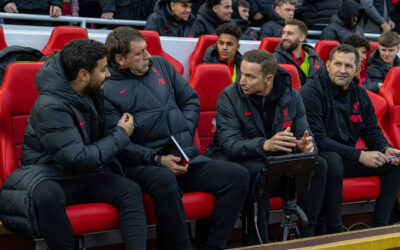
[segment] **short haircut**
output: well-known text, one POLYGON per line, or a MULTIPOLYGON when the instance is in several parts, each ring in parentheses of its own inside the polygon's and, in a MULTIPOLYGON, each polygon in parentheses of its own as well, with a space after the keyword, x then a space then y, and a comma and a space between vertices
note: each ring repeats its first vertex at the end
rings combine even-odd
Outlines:
POLYGON ((285 21, 285 25, 293 25, 297 26, 301 33, 302 33, 307 36, 308 32, 308 30, 307 26, 303 21, 296 19, 288 19, 286 20, 285 21))
POLYGON ((233 35, 238 41, 242 35, 242 32, 239 26, 229 23, 225 23, 220 25, 219 25, 216 30, 216 33, 218 37, 222 34, 228 34, 233 35))
POLYGON ((379 45, 386 47, 389 47, 398 46, 400 42, 399 36, 397 32, 393 31, 387 31, 383 33, 382 33, 378 40, 379 45))
POLYGON ((296 0, 275 0, 274 3, 274 7, 279 6, 279 7, 285 4, 296 5, 298 4, 298 1, 296 0))
POLYGON ((106 40, 105 44, 108 48, 109 51, 108 56, 108 63, 114 67, 119 67, 115 59, 115 55, 119 54, 124 57, 130 52, 130 45, 131 41, 140 40, 145 40, 142 34, 137 30, 131 27, 126 26, 122 26, 114 29, 108 36, 106 40))
POLYGON ((84 69, 91 73, 96 68, 98 64, 98 60, 104 59, 107 55, 107 47, 102 43, 94 40, 84 39, 76 39, 66 44, 65 44, 61 52, 61 59, 65 74, 69 82, 75 80, 78 74, 79 70, 84 69))
POLYGON ((351 35, 350 35, 345 38, 344 39, 342 43, 344 44, 348 44, 356 48, 357 49, 363 47, 365 47, 368 52, 371 48, 369 41, 364 37, 363 37, 359 35, 353 34, 351 35))
POLYGON ((249 2, 245 0, 239 0, 238 3, 238 8, 240 6, 244 8, 250 9, 251 8, 249 2))
POLYGON ((355 56, 355 65, 358 66, 360 58, 359 59, 359 54, 356 48, 348 44, 340 44, 331 50, 329 58, 329 61, 332 61, 335 53, 337 52, 346 53, 344 54, 353 53, 355 56))
POLYGON ((212 7, 221 3, 221 0, 206 0, 205 3, 205 4, 208 9, 211 9, 214 8, 212 7))
POLYGON ((260 49, 256 49, 254 50, 250 50, 246 52, 243 56, 243 60, 247 61, 248 62, 260 64, 261 68, 261 70, 264 74, 265 75, 271 74, 275 76, 277 69, 277 61, 274 55, 269 52, 265 50, 260 49))

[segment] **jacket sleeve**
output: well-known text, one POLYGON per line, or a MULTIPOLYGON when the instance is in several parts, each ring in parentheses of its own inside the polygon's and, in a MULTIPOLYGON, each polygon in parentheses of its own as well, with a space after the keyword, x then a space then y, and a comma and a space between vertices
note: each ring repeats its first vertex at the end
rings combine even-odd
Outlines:
POLYGON ((323 40, 338 40, 338 38, 333 27, 329 26, 325 27, 327 28, 324 28, 320 36, 320 39, 323 40))
POLYGON ((260 12, 260 9, 258 5, 257 0, 249 0, 250 8, 250 15, 252 16, 257 13, 260 12))
POLYGON ((365 14, 373 21, 379 25, 380 25, 385 22, 384 18, 378 12, 373 4, 373 0, 360 0, 360 2, 365 11, 365 14))
POLYGON ((101 9, 101 13, 110 12, 116 13, 116 10, 115 1, 119 1, 117 0, 99 0, 100 7, 101 9))
POLYGON ((378 83, 383 83, 385 76, 384 72, 383 72, 378 64, 372 64, 367 67, 369 81, 365 84, 365 87, 371 91, 377 93, 379 92, 379 88, 378 83))
POLYGON ((361 153, 361 150, 355 148, 350 146, 345 145, 334 140, 328 137, 323 117, 324 117, 324 106, 322 102, 323 98, 316 93, 314 89, 306 84, 303 88, 299 89, 302 96, 306 110, 307 117, 311 130, 315 136, 316 143, 320 151, 326 151, 335 152, 339 154, 343 159, 347 159, 354 160, 358 161, 361 153))
MULTIPOLYGON (((129 166, 136 165, 151 165, 153 161, 152 157, 153 158, 156 153, 156 151, 152 149, 136 144, 129 140, 128 144, 121 152, 118 157, 124 164, 129 166)), ((105 97, 106 127, 106 134, 111 134, 114 128, 122 116, 122 114, 116 106, 109 100, 105 97)))
POLYGON ((242 160, 248 158, 253 158, 262 157, 266 155, 263 149, 263 144, 267 138, 262 137, 258 137, 250 139, 245 138, 242 132, 242 125, 236 113, 233 109, 233 104, 228 96, 224 90, 218 100, 216 107, 216 116, 217 132, 216 134, 218 143, 222 149, 223 153, 231 160, 242 160))
POLYGON ((259 40, 261 40, 265 37, 273 37, 272 27, 270 27, 269 23, 264 23, 266 24, 263 24, 260 31, 259 40))
POLYGON ((109 135, 89 145, 84 144, 80 133, 69 110, 59 105, 47 105, 37 112, 36 120, 30 124, 35 124, 35 129, 40 137, 40 140, 46 150, 59 165, 66 170, 78 172, 91 170, 96 168, 104 163, 109 162, 115 157, 117 153, 125 147, 129 143, 129 138, 123 127, 114 127, 109 135))
POLYGON ((363 91, 364 95, 363 99, 367 100, 367 104, 365 110, 363 110, 364 114, 364 121, 365 127, 361 134, 361 137, 364 141, 369 151, 370 150, 376 150, 381 151, 387 146, 391 146, 386 139, 377 121, 377 119, 373 105, 368 95, 364 89, 363 91))
POLYGON ((62 8, 63 8, 63 1, 61 0, 51 0, 50 3, 50 5, 54 5, 59 7, 62 8))
POLYGON ((203 34, 207 34, 206 30, 207 30, 201 16, 198 16, 193 24, 192 28, 194 36, 195 37, 199 37, 203 34))
POLYGON ((160 33, 159 31, 160 27, 158 21, 157 23, 158 18, 156 14, 154 13, 152 14, 148 17, 148 18, 146 22, 146 24, 144 28, 144 30, 152 30, 156 31, 160 33))

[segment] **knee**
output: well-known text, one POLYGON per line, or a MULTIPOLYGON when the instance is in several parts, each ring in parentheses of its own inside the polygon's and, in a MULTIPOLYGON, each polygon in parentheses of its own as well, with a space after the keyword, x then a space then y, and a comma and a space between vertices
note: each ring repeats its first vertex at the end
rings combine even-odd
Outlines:
POLYGON ((150 186, 150 192, 152 196, 163 195, 173 193, 181 193, 180 189, 177 182, 176 177, 173 172, 166 168, 160 168, 160 171, 157 171, 153 179, 154 180, 152 184, 150 186))
POLYGON ((52 210, 58 207, 59 208, 64 208, 66 202, 64 193, 60 186, 54 181, 47 181, 47 180, 38 184, 35 188, 33 192, 33 198, 35 205, 38 209, 42 208, 46 208, 47 209, 52 210))
POLYGON ((229 171, 226 171, 225 174, 224 179, 228 181, 230 185, 232 185, 239 189, 247 190, 250 182, 251 176, 250 172, 245 168, 239 164, 230 162, 226 162, 227 165, 229 165, 229 171))
POLYGON ((343 160, 341 156, 338 153, 334 152, 324 152, 320 155, 326 160, 327 166, 327 172, 328 178, 331 177, 336 177, 343 178, 343 160))

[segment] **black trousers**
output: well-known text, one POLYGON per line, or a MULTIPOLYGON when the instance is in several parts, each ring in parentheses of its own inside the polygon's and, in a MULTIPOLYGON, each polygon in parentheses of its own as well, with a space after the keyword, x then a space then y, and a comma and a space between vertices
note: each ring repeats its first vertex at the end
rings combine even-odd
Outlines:
MULTIPOLYGON (((191 245, 189 235, 185 223, 185 213, 181 198, 183 193, 190 192, 202 191, 215 194, 215 204, 211 221, 211 226, 206 245, 206 249, 224 249, 231 232, 243 205, 248 188, 249 180, 249 173, 239 165, 224 161, 211 160, 202 163, 190 165, 187 173, 183 175, 175 176, 169 169, 157 166, 135 166, 126 168, 126 176, 138 183, 142 187, 143 191, 148 193, 153 199, 154 210, 161 229, 163 249, 191 249, 191 245)), ((196 157, 191 160, 195 161, 196 157)))
MULTIPOLYGON (((300 229, 301 235, 305 237, 314 235, 315 227, 318 221, 318 217, 321 211, 324 194, 327 171, 327 165, 325 160, 320 157, 317 157, 318 166, 316 169, 311 181, 310 189, 307 193, 299 194, 298 199, 298 204, 304 211, 308 218, 308 226, 300 229)), ((265 162, 261 159, 256 159, 254 160, 239 161, 239 163, 249 171, 251 178, 248 195, 244 206, 243 213, 247 218, 249 220, 254 217, 253 207, 253 203, 257 201, 257 225, 261 239, 263 243, 268 242, 268 232, 267 228, 268 224, 268 217, 270 209, 270 200, 259 200, 256 195, 260 192, 260 187, 256 185, 256 180, 262 170, 266 167, 265 162)), ((259 243, 250 233, 249 237, 251 238, 249 243, 259 243)))
MULTIPOLYGON (((324 153, 324 157, 333 164, 340 167, 343 172, 343 177, 360 177, 377 176, 380 178, 381 188, 380 193, 376 201, 375 210, 372 222, 373 226, 381 226, 388 225, 389 223, 391 212, 400 189, 400 167, 386 164, 378 168, 370 168, 356 161, 350 160, 344 160, 336 153, 330 152, 328 153, 324 153)), ((340 191, 335 194, 337 196, 337 200, 342 199, 342 188, 340 191)), ((335 211, 340 211, 340 207, 332 209, 335 211)))
POLYGON ((38 222, 40 230, 50 249, 57 250, 74 249, 75 242, 72 228, 66 213, 65 207, 68 205, 84 203, 103 202, 111 204, 119 210, 120 218, 120 226, 121 234, 125 244, 126 249, 146 249, 147 234, 146 221, 142 199, 142 192, 139 186, 135 183, 123 177, 106 172, 87 174, 72 180, 47 180, 43 181, 36 186, 33 193, 33 197, 38 217, 38 222))

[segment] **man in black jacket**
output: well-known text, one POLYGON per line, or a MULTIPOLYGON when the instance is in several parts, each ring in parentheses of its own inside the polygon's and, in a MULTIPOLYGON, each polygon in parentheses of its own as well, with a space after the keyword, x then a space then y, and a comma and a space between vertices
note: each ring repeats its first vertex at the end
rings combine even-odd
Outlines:
POLYGON ((279 64, 293 64, 297 69, 301 83, 301 85, 304 85, 307 79, 312 77, 320 72, 324 67, 323 62, 315 51, 312 46, 302 43, 305 41, 308 32, 307 27, 302 21, 296 19, 286 20, 286 24, 283 29, 282 36, 282 41, 275 49, 274 54, 279 64))
MULTIPOLYGON (((350 45, 342 44, 332 50, 326 65, 326 69, 313 79, 309 79, 306 85, 299 89, 304 101, 310 127, 315 136, 317 144, 322 156, 326 158, 328 165, 340 166, 343 177, 371 176, 376 175, 380 177, 381 189, 380 194, 376 201, 375 210, 372 222, 374 226, 388 225, 392 208, 399 192, 400 186, 399 180, 400 176, 400 158, 389 158, 400 153, 400 150, 392 148, 384 136, 378 124, 373 105, 366 91, 358 85, 355 75, 359 59, 357 50, 350 45), (368 149, 364 150, 354 148, 359 137, 363 139, 368 149)), ((341 209, 339 205, 334 208, 333 204, 328 211, 339 215, 341 209)), ((342 196, 341 190, 329 198, 341 200, 342 196)), ((328 228, 334 223, 338 224, 341 217, 337 216, 335 221, 327 221, 328 228)))
MULTIPOLYGON (((245 53, 241 67, 241 78, 223 90, 218 100, 216 110, 216 118, 217 130, 213 141, 207 150, 207 154, 214 157, 235 161, 247 168, 251 176, 249 192, 243 213, 251 220, 254 215, 252 207, 253 202, 258 202, 258 209, 257 222, 262 242, 248 234, 243 243, 261 243, 268 241, 267 224, 269 201, 257 201, 257 193, 256 180, 261 170, 265 168, 265 158, 271 155, 298 152, 306 153, 314 151, 313 139, 310 133, 302 100, 298 92, 291 87, 291 79, 287 71, 277 65, 276 60, 271 53, 264 50, 252 50, 245 53)), ((315 227, 322 204, 325 187, 326 171, 326 162, 319 157, 319 165, 312 180, 311 189, 307 194, 300 195, 299 200, 300 205, 305 211, 309 219, 309 226, 300 229, 303 236, 313 236, 315 227)))
POLYGON ((36 82, 39 94, 29 116, 22 148, 22 167, 12 173, 2 187, 0 198, 0 217, 5 226, 11 230, 26 233, 36 237, 43 236, 50 249, 75 249, 74 234, 65 209, 67 205, 96 202, 103 202, 111 204, 119 210, 121 231, 126 249, 146 249, 146 222, 142 200, 142 192, 137 184, 112 173, 106 165, 129 143, 129 137, 133 131, 133 117, 129 114, 123 114, 108 136, 104 137, 104 117, 102 87, 105 78, 110 75, 107 69, 107 48, 99 42, 80 38, 69 43, 58 53, 42 66, 36 77, 36 82))
POLYGON ((226 23, 231 21, 231 17, 233 12, 232 5, 232 0, 206 0, 206 2, 201 6, 196 19, 193 25, 193 31, 196 38, 203 34, 216 34, 216 28, 221 24, 226 23))
MULTIPOLYGON (((16 13, 35 14, 48 15, 51 17, 56 17, 61 16, 62 12, 63 2, 62 0, 1 0, 0 4, 5 13, 16 13)), ((8 24, 33 25, 39 25, 50 26, 51 22, 45 21, 22 20, 14 19, 5 19, 5 23, 8 24)))
POLYGON ((242 59, 242 56, 239 51, 240 46, 239 41, 242 33, 240 28, 233 24, 227 23, 219 26, 216 31, 218 38, 217 43, 208 47, 204 54, 203 63, 208 64, 226 64, 231 72, 232 82, 235 82, 237 77, 240 73, 240 67, 242 59))
POLYGON ((368 76, 372 82, 366 88, 378 94, 380 88, 384 81, 387 74, 391 68, 396 66, 400 66, 400 59, 397 55, 399 48, 400 40, 399 36, 396 32, 392 31, 387 31, 380 36, 378 40, 378 48, 372 53, 368 59, 368 66, 367 68, 368 72, 368 76))
POLYGON ((236 7, 234 4, 234 8, 232 16, 232 23, 233 23, 239 26, 242 31, 242 35, 240 39, 243 40, 257 40, 258 38, 258 32, 250 27, 249 15, 250 11, 250 3, 245 0, 239 0, 236 7))
POLYGON ((158 32, 162 36, 187 37, 193 37, 192 26, 195 20, 195 16, 191 12, 192 4, 192 0, 161 0, 157 2, 155 8, 154 13, 149 16, 146 22, 145 30, 154 30, 158 32))
POLYGON ((364 10, 360 4, 352 0, 345 0, 341 5, 338 13, 332 16, 331 22, 322 32, 320 38, 322 40, 336 40, 341 43, 345 37, 354 34, 364 36, 363 28, 360 22, 364 14, 364 10))
POLYGON ((261 29, 259 39, 261 40, 265 37, 281 37, 283 28, 285 25, 285 20, 293 19, 296 5, 297 5, 297 0, 275 0, 275 4, 271 6, 270 11, 270 20, 261 26, 261 29))
POLYGON ((139 183, 143 189, 153 198, 154 210, 162 231, 162 244, 165 249, 191 249, 190 239, 185 223, 185 214, 181 198, 183 192, 205 191, 216 195, 210 231, 207 242, 206 249, 223 249, 233 228, 244 202, 249 182, 249 176, 246 170, 239 165, 223 161, 216 161, 201 155, 192 142, 194 133, 198 123, 200 109, 198 96, 195 92, 174 68, 165 59, 155 56, 150 56, 146 49, 147 44, 139 31, 129 27, 119 27, 109 34, 106 43, 110 50, 108 58, 110 64, 111 78, 105 82, 106 104, 106 120, 107 128, 112 129, 117 122, 120 114, 127 112, 132 113, 135 118, 135 130, 128 145, 120 155, 118 164, 122 165, 127 177, 139 183), (174 155, 166 147, 172 135, 177 141, 190 160, 188 164, 181 166, 181 158, 174 155))

